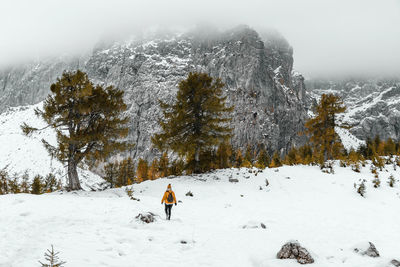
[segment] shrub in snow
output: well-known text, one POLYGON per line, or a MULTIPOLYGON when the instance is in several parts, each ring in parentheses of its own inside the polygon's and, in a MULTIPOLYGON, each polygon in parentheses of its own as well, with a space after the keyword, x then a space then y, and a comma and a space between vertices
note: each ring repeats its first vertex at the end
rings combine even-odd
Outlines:
POLYGON ((355 252, 359 254, 364 255, 371 257, 378 257, 380 256, 375 246, 372 242, 363 242, 365 243, 361 243, 356 246, 355 245, 354 252, 355 252))
POLYGON ((131 200, 132 200, 140 201, 141 200, 136 198, 134 197, 133 196, 133 189, 131 188, 126 187, 125 190, 126 193, 131 200))
POLYGON ((391 174, 388 179, 388 183, 390 187, 394 187, 394 186, 396 182, 396 181, 393 175, 391 174))
POLYGON ((354 188, 356 188, 358 194, 360 194, 363 198, 366 192, 366 188, 365 184, 366 180, 364 179, 358 184, 355 183, 354 186, 354 188))
POLYGON ((380 180, 378 174, 376 173, 373 180, 372 181, 372 182, 374 186, 374 188, 376 188, 380 187, 380 180))
POLYGON ((184 195, 188 196, 193 197, 193 193, 190 191, 189 191, 184 195))
POLYGON ((151 223, 155 221, 155 219, 156 215, 150 212, 148 212, 145 214, 139 213, 135 218, 140 221, 149 224, 147 223, 151 223))
POLYGON ((277 258, 280 259, 295 259, 301 264, 309 264, 314 263, 314 260, 308 251, 303 247, 296 241, 290 241, 292 242, 288 242, 282 246, 281 250, 277 253, 277 258))
POLYGON ((59 252, 55 252, 52 244, 51 246, 51 250, 47 249, 47 251, 44 255, 46 263, 38 262, 40 263, 42 267, 62 267, 67 262, 63 261, 60 261, 58 256, 59 252))

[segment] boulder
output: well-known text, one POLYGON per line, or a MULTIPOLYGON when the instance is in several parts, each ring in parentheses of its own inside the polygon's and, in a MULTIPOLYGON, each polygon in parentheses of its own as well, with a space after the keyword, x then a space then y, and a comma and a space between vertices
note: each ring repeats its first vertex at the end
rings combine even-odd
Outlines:
POLYGON ((277 253, 277 258, 280 259, 295 259, 301 264, 309 264, 314 263, 314 260, 310 253, 296 241, 290 241, 292 242, 288 242, 282 246, 281 250, 277 253))
POLYGON ((184 195, 188 196, 193 197, 193 193, 190 191, 189 191, 184 195))
POLYGON ((375 246, 372 242, 364 242, 366 243, 361 243, 357 245, 354 249, 354 253, 355 252, 359 254, 364 255, 371 257, 378 257, 380 256, 375 246))
POLYGON ((150 212, 148 212, 144 214, 140 213, 135 217, 136 219, 140 221, 149 224, 147 223, 151 223, 155 221, 156 220, 155 217, 158 216, 150 212))
POLYGON ((399 261, 395 259, 394 259, 390 262, 391 264, 392 265, 396 267, 400 267, 400 261, 399 261))

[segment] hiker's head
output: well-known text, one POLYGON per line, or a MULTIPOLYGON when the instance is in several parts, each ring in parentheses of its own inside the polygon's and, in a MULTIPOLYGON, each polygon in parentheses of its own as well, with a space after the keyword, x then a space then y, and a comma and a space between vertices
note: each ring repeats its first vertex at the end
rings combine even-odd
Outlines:
POLYGON ((167 189, 168 190, 172 190, 171 184, 168 184, 167 189))

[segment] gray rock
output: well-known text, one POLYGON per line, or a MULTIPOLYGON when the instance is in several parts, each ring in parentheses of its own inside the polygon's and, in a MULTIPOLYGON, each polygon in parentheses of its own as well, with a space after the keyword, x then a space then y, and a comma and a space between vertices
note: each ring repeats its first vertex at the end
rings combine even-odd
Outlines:
POLYGON ((375 246, 372 242, 367 242, 369 243, 363 243, 358 245, 354 248, 354 252, 359 253, 357 254, 365 255, 371 257, 378 257, 380 256, 378 251, 375 246))
POLYGON ((399 261, 395 259, 394 259, 390 262, 393 266, 398 267, 400 267, 400 261, 399 261))
POLYGON ((308 251, 303 247, 296 241, 294 242, 289 242, 282 246, 281 250, 277 253, 277 258, 280 259, 295 259, 301 264, 309 264, 314 263, 314 260, 308 251))
POLYGON ((229 178, 229 182, 233 183, 237 183, 240 181, 238 179, 234 178, 229 178))
POLYGON ((358 138, 365 141, 368 137, 373 138, 378 135, 384 140, 391 138, 397 141, 400 137, 400 130, 398 126, 400 122, 400 89, 400 80, 396 79, 376 80, 372 79, 368 80, 358 79, 360 80, 327 81, 308 81, 307 86, 311 96, 316 98, 324 93, 333 92, 342 98, 347 108, 347 110, 342 117, 344 121, 352 125, 350 132, 358 138))
POLYGON ((139 213, 135 218, 140 221, 149 224, 147 223, 151 223, 155 221, 156 220, 155 217, 158 216, 153 213, 149 212, 145 213, 146 214, 139 213))
POLYGON ((150 137, 160 130, 157 120, 162 116, 158 103, 158 99, 171 103, 177 91, 177 83, 186 77, 190 71, 202 71, 222 79, 226 86, 224 92, 227 97, 227 104, 235 106, 231 125, 234 135, 232 142, 234 146, 244 148, 249 144, 264 144, 271 152, 278 149, 282 152, 305 142, 305 136, 299 136, 307 116, 309 97, 305 92, 304 78, 300 74, 293 72, 293 49, 284 38, 277 34, 270 33, 261 35, 249 27, 241 26, 225 32, 216 32, 207 35, 203 32, 189 32, 185 34, 154 35, 146 39, 137 38, 133 41, 96 47, 91 54, 77 58, 59 58, 31 63, 0 70, 0 113, 9 107, 36 103, 44 99, 49 92, 49 87, 64 70, 73 70, 79 68, 86 72, 95 83, 117 86, 125 91, 125 99, 128 105, 128 113, 131 118, 128 137, 136 146, 128 153, 135 159, 140 157, 150 160, 160 153, 152 148, 150 137))
POLYGON ((184 195, 188 196, 193 197, 193 193, 190 191, 189 191, 184 195))

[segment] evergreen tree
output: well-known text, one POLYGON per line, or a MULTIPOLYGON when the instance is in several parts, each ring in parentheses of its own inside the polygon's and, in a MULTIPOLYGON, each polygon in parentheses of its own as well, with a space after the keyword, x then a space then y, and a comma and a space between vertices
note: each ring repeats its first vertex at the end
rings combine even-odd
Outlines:
POLYGON ((119 172, 119 165, 117 161, 108 163, 104 166, 104 170, 105 174, 104 179, 110 184, 110 188, 114 188, 118 182, 119 172))
POLYGON ((270 159, 267 152, 264 147, 260 150, 258 157, 257 158, 256 167, 260 169, 265 169, 270 163, 270 159))
POLYGON ((220 143, 228 140, 231 136, 231 129, 224 125, 232 119, 227 117, 229 112, 233 111, 233 107, 227 107, 225 103, 226 97, 222 97, 223 93, 222 89, 224 85, 219 78, 213 81, 211 77, 204 73, 190 73, 186 80, 181 81, 178 86, 178 90, 175 103, 171 105, 160 101, 160 105, 163 110, 163 118, 159 122, 162 129, 161 133, 157 134, 152 138, 152 142, 162 151, 166 149, 171 149, 180 156, 190 158, 193 154, 194 166, 194 172, 197 173, 201 171, 200 162, 200 156, 203 152, 211 150, 220 143))
POLYGON ((388 138, 384 144, 384 155, 392 156, 396 154, 396 147, 395 143, 392 138, 388 138))
POLYGON ((135 170, 133 161, 131 157, 127 157, 129 158, 124 159, 119 165, 118 179, 117 180, 116 186, 119 187, 128 185, 132 184, 135 178, 135 170))
POLYGON ((148 179, 153 180, 158 178, 159 176, 159 161, 156 159, 155 158, 152 162, 151 166, 149 168, 148 175, 148 179))
POLYGON ((48 263, 42 263, 40 260, 39 262, 41 265, 41 267, 63 267, 66 262, 60 260, 58 254, 60 253, 54 251, 53 245, 51 245, 51 250, 48 249, 46 253, 44 254, 45 260, 48 263))
POLYGON ((231 167, 230 162, 230 158, 232 154, 232 149, 231 145, 227 142, 222 142, 218 147, 216 154, 217 166, 217 168, 223 169, 231 167))
POLYGON ((0 169, 0 195, 7 194, 9 193, 8 174, 3 168, 1 171, 0 169))
POLYGON ((314 147, 317 151, 313 152, 316 156, 321 150, 323 158, 318 155, 318 161, 325 161, 333 158, 333 145, 341 141, 335 131, 335 127, 346 127, 338 124, 335 118, 337 114, 344 112, 346 108, 343 103, 339 97, 332 94, 323 94, 319 103, 315 109, 316 116, 308 120, 305 125, 306 129, 306 133, 310 136, 310 141, 313 143, 314 147))
POLYGON ((140 158, 138 163, 136 175, 136 182, 138 183, 142 182, 146 180, 148 180, 148 172, 149 170, 147 161, 141 158, 140 158))
POLYGON ((278 167, 282 166, 281 160, 281 156, 279 155, 278 151, 274 151, 276 152, 273 155, 272 160, 270 166, 271 168, 278 167))
POLYGON ((58 186, 58 182, 54 174, 50 173, 45 177, 44 184, 44 192, 51 193, 49 192, 53 192, 59 189, 58 186))
POLYGON ((169 162, 168 155, 165 151, 159 161, 159 177, 167 177, 169 174, 169 162))
POLYGON ((20 189, 21 193, 30 193, 30 190, 31 186, 29 182, 29 175, 27 171, 26 170, 22 176, 22 180, 20 184, 20 189))
POLYGON ((43 180, 42 176, 38 175, 36 175, 33 180, 31 187, 31 193, 34 194, 42 194, 43 192, 43 180))
POLYGON ((243 162, 243 158, 242 153, 240 149, 238 149, 235 154, 236 154, 235 162, 235 166, 236 168, 240 168, 241 167, 243 162))
POLYGON ((18 180, 18 176, 16 173, 14 174, 12 179, 9 179, 9 187, 10 193, 16 194, 21 192, 20 187, 18 180))
MULTIPOLYGON (((81 188, 77 171, 77 166, 81 161, 85 159, 89 161, 104 159, 111 153, 124 150, 128 148, 127 144, 118 140, 127 136, 128 130, 127 126, 128 118, 121 115, 127 108, 123 100, 123 91, 117 89, 112 86, 104 88, 99 85, 95 85, 91 82, 86 74, 78 70, 75 72, 64 72, 62 76, 50 87, 51 93, 44 102, 43 110, 37 109, 35 111, 37 116, 41 117, 47 123, 47 127, 55 129, 57 136, 57 146, 50 145, 46 140, 42 140, 44 145, 50 154, 62 162, 67 164, 68 170, 68 186, 70 190, 77 190, 81 188)), ((38 129, 31 127, 25 123, 21 126, 24 133, 28 135, 38 129)))

